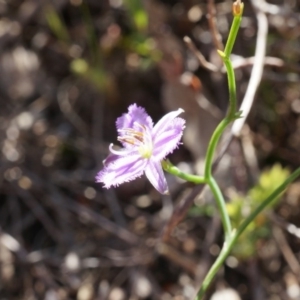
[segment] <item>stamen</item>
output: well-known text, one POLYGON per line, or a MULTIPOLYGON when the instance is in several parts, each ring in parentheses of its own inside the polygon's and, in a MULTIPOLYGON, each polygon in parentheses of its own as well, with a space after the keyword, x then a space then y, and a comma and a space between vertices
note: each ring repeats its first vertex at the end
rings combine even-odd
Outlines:
POLYGON ((139 126, 145 131, 146 130, 146 126, 142 124, 135 122, 135 124, 139 126))
POLYGON ((118 130, 119 134, 120 134, 118 137, 118 141, 132 145, 138 147, 138 151, 143 158, 150 158, 152 154, 152 145, 151 134, 150 134, 148 129, 145 125, 135 122, 134 125, 141 128, 141 131, 133 128, 123 128, 118 130))
MULTIPOLYGON (((120 129, 117 131, 125 134, 123 136, 119 136, 118 139, 120 142, 124 142, 133 145, 139 145, 144 142, 144 132, 141 132, 131 128, 127 128, 123 129, 120 129)), ((141 124, 140 126, 143 128, 143 127, 141 124)))
POLYGON ((128 128, 124 129, 119 129, 118 132, 123 132, 129 135, 138 136, 142 137, 144 133, 133 129, 131 128, 128 128))
POLYGON ((135 139, 128 137, 118 137, 117 139, 118 141, 127 143, 133 145, 135 145, 135 139))

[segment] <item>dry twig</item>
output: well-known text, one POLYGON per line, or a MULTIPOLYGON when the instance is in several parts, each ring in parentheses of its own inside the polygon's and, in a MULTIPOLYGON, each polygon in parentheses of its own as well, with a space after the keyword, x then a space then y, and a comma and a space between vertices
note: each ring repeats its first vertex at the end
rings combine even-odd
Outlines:
POLYGON ((214 44, 216 49, 222 51, 224 48, 224 46, 222 42, 222 38, 217 28, 216 15, 216 10, 214 0, 209 0, 207 5, 208 11, 208 16, 207 16, 210 29, 213 38, 213 42, 214 44))

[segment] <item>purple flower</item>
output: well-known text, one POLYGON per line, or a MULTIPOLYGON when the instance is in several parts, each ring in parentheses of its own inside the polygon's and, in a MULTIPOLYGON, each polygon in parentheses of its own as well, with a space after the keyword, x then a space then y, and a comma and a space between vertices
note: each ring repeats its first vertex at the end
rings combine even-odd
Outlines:
POLYGON ((128 112, 117 119, 116 124, 118 135, 118 139, 124 147, 120 149, 114 149, 112 144, 108 147, 111 153, 104 162, 104 168, 97 174, 96 181, 104 183, 104 188, 109 188, 112 186, 117 186, 121 183, 131 181, 140 176, 144 173, 152 184, 161 194, 168 194, 168 188, 161 164, 161 161, 179 145, 185 125, 185 120, 177 117, 183 110, 181 109, 168 113, 154 126, 151 118, 142 107, 138 107, 135 103, 128 107, 128 112))

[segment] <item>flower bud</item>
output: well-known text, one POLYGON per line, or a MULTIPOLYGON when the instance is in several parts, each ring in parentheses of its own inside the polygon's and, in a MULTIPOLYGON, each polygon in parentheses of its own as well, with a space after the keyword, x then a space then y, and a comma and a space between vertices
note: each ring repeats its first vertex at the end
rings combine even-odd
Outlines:
POLYGON ((238 17, 242 15, 244 6, 244 3, 241 2, 241 0, 236 0, 233 4, 232 8, 233 14, 236 17, 238 17))

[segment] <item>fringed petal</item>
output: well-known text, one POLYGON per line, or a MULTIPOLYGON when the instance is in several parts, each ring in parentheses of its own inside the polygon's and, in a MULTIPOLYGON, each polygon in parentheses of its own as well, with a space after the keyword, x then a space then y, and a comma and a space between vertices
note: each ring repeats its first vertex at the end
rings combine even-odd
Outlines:
MULTIPOLYGON (((117 119, 116 124, 117 129, 127 129, 129 128, 134 129, 137 131, 141 131, 142 129, 140 125, 144 126, 152 130, 153 124, 153 122, 151 118, 146 112, 144 108, 140 107, 135 104, 131 104, 128 109, 128 113, 123 114, 122 116, 117 119)), ((122 136, 122 132, 120 132, 120 136, 122 136)))
POLYGON ((175 118, 175 119, 171 121, 165 129, 165 130, 161 132, 154 137, 153 144, 153 155, 155 159, 156 160, 160 161, 165 158, 168 154, 173 152, 178 146, 180 143, 181 138, 183 134, 183 130, 185 127, 185 120, 181 118, 175 118))
POLYGON ((154 127, 152 133, 152 137, 155 138, 155 136, 160 134, 165 131, 173 120, 180 114, 184 112, 184 110, 180 108, 176 111, 174 111, 170 112, 160 119, 156 125, 154 127))
POLYGON ((169 193, 167 184, 166 179, 163 172, 162 167, 160 162, 153 160, 150 159, 147 165, 145 170, 145 174, 149 180, 156 190, 157 190, 162 194, 167 194, 169 193))
POLYGON ((95 181, 104 183, 104 188, 109 188, 112 186, 117 186, 122 183, 131 181, 138 177, 140 177, 143 173, 147 163, 147 160, 143 159, 138 153, 133 155, 125 156, 120 156, 119 158, 113 157, 112 162, 108 164, 103 170, 99 172, 95 181))

